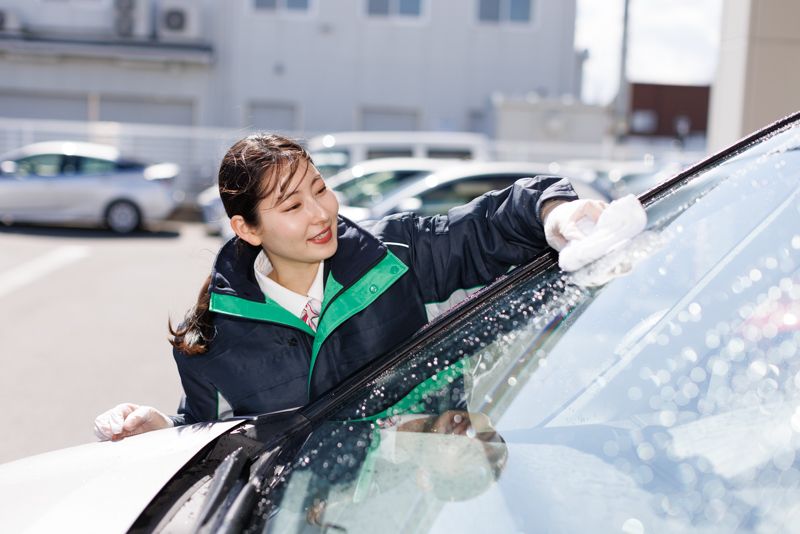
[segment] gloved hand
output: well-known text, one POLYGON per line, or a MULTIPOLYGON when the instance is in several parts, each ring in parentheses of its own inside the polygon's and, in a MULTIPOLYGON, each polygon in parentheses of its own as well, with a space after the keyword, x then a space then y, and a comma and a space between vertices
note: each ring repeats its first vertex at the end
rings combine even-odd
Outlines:
POLYGON ((564 202, 558 205, 547 214, 544 221, 544 227, 545 237, 548 245, 557 251, 561 251, 566 246, 568 242, 585 238, 587 234, 593 227, 608 204, 604 201, 585 199, 580 199, 572 201, 564 202))
POLYGON ((96 417, 94 424, 94 433, 100 441, 110 440, 115 441, 120 440, 126 437, 150 431, 174 426, 172 420, 156 408, 129 403, 122 403, 96 417))
MULTIPOLYGON (((645 229, 647 224, 647 214, 640 202, 633 194, 615 200, 609 205, 603 205, 596 218, 592 219, 593 213, 582 217, 578 215, 594 208, 577 207, 566 215, 556 214, 567 219, 566 223, 561 222, 560 232, 568 241, 559 253, 559 267, 564 271, 573 272, 609 253, 630 240, 645 229), (579 217, 574 224, 575 217, 579 217)), ((552 210, 551 215, 556 213, 559 209, 569 204, 561 204, 552 210)), ((568 203, 573 204, 580 201, 568 203)))

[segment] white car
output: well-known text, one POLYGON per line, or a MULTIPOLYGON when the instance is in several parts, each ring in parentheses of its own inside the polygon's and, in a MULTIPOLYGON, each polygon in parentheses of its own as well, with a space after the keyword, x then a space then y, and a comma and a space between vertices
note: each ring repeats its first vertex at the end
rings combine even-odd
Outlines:
POLYGON ((442 159, 477 160, 489 160, 491 143, 485 135, 471 132, 423 131, 357 131, 353 132, 336 132, 311 138, 306 146, 323 176, 330 176, 346 168, 371 159, 403 157, 442 159))
MULTIPOLYGON (((340 213, 354 221, 378 219, 390 214, 403 211, 412 211, 422 216, 446 213, 450 208, 468 203, 476 197, 489 191, 502 189, 511 185, 518 179, 540 175, 553 175, 552 166, 548 164, 529 162, 469 162, 447 167, 440 171, 416 178, 405 185, 394 190, 382 200, 370 206, 340 206, 340 213)), ((586 171, 571 173, 569 169, 563 167, 557 175, 569 177, 574 188, 581 198, 608 200, 607 196, 591 185, 595 174, 586 171)))
POLYGON ((338 173, 326 180, 327 185, 335 191, 342 205, 357 207, 368 207, 382 200, 385 196, 398 188, 422 176, 461 164, 461 160, 426 158, 382 158, 362 162, 338 173))
POLYGON ((0 532, 196 532, 333 533, 636 532, 769 533, 800 532, 800 164, 800 112, 773 125, 681 173, 640 197, 648 217, 647 230, 576 272, 562 272, 551 250, 514 270, 461 303, 315 401, 301 408, 256 417, 167 429, 114 442, 93 443, 0 465, 0 532))
POLYGON ((122 157, 118 149, 100 144, 66 141, 53 141, 32 144, 0 156, 0 222, 11 224, 16 222, 54 224, 84 224, 104 226, 117 233, 125 234, 152 223, 166 219, 176 208, 172 184, 180 168, 171 162, 149 165, 122 157))

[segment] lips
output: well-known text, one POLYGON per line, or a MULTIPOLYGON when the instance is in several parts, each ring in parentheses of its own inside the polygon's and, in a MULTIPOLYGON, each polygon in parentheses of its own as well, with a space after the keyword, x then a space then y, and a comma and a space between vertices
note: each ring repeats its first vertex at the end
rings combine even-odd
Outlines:
POLYGON ((322 232, 318 234, 312 238, 307 240, 315 244, 324 244, 330 241, 332 237, 331 227, 329 226, 322 232))

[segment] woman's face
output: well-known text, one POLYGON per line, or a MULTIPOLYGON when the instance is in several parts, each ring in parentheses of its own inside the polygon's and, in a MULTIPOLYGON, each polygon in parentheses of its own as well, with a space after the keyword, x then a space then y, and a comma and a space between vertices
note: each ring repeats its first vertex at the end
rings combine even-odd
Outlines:
POLYGON ((274 188, 270 195, 261 201, 258 206, 260 224, 253 234, 259 241, 250 243, 262 246, 274 268, 278 270, 315 264, 332 256, 337 251, 337 225, 338 201, 333 192, 327 188, 318 170, 311 164, 302 163, 293 176, 279 176, 278 186, 274 188))

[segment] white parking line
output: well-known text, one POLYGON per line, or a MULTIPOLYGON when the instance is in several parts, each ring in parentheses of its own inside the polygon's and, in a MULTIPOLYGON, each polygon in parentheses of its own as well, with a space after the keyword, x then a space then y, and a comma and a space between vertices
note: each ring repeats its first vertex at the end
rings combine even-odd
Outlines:
POLYGON ((0 272, 0 298, 59 269, 89 256, 89 248, 85 246, 63 246, 5 272, 0 272))

